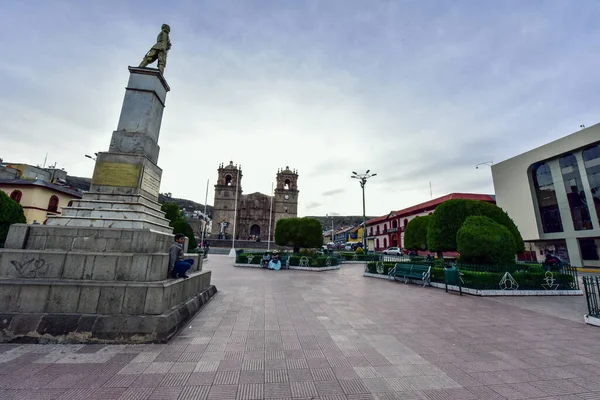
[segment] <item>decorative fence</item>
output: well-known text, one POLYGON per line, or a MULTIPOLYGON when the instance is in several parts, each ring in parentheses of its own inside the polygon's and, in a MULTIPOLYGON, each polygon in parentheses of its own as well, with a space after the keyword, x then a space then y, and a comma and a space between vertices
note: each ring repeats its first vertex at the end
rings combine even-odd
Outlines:
MULTIPOLYGON (((526 265, 515 265, 501 266, 458 264, 456 266, 459 270, 463 287, 481 290, 538 290, 542 291, 551 290, 579 290, 579 281, 576 268, 563 264, 559 269, 549 270, 538 264, 526 265)), ((396 262, 368 262, 364 272, 375 274, 386 275, 394 266, 396 262)), ((444 282, 444 273, 445 269, 442 264, 435 262, 431 267, 431 282, 444 282)), ((410 260, 410 264, 424 264, 425 262, 418 263, 410 260)))
POLYGON ((596 318, 600 318, 600 277, 595 277, 583 276, 583 282, 588 308, 588 315, 596 318))

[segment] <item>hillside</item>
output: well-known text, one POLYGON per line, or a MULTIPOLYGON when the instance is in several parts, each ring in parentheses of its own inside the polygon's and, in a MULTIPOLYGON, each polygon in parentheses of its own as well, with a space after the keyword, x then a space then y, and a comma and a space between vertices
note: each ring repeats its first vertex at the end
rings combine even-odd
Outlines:
MULTIPOLYGON (((334 229, 339 229, 343 227, 357 226, 363 222, 363 216, 336 216, 332 217, 320 216, 310 216, 310 218, 314 218, 320 221, 322 226, 323 226, 323 230, 327 230, 331 229, 332 219, 333 218, 334 229)), ((367 216, 365 220, 368 220, 375 217, 367 216)))
MULTIPOLYGON (((158 202, 164 203, 162 202, 173 203, 177 203, 181 209, 185 208, 188 212, 196 210, 204 212, 204 205, 187 199, 183 199, 171 197, 168 197, 162 194, 159 194, 158 202)), ((91 180, 90 178, 81 177, 73 176, 67 176, 66 180, 68 185, 70 185, 83 191, 89 191, 91 180)), ((207 214, 212 217, 213 207, 207 204, 207 214)))
MULTIPOLYGON (((176 198, 172 197, 167 197, 163 194, 159 194, 159 203, 176 203, 179 205, 180 209, 184 209, 184 207, 187 212, 196 210, 199 211, 204 212, 204 205, 187 199, 176 198)), ((213 207, 207 204, 207 213, 212 219, 213 207)))

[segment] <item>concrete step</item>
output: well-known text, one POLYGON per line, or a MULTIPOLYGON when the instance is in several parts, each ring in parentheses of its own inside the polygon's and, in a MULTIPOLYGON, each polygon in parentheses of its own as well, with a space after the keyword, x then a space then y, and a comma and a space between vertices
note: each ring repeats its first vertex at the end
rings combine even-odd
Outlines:
POLYGON ((120 219, 133 220, 143 219, 152 221, 158 224, 165 225, 169 225, 169 219, 164 218, 164 214, 160 215, 146 211, 141 205, 139 210, 118 209, 110 208, 71 207, 64 208, 62 211, 62 217, 84 217, 97 219, 116 218, 120 219))
POLYGON ((146 219, 136 219, 138 220, 122 218, 102 218, 102 219, 87 217, 81 217, 56 215, 49 218, 46 225, 51 226, 85 227, 124 229, 150 229, 165 233, 172 233, 173 229, 169 225, 146 219))

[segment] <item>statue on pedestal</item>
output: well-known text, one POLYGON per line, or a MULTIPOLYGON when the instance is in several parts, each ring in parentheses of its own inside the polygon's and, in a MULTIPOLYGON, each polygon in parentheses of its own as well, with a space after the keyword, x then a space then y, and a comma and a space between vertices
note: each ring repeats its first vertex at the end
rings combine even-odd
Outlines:
POLYGON ((171 43, 169 38, 170 28, 169 24, 162 24, 161 31, 158 36, 156 44, 147 52, 139 66, 140 67, 145 67, 149 64, 153 63, 154 61, 158 60, 158 68, 163 75, 166 64, 167 54, 171 47, 171 43))

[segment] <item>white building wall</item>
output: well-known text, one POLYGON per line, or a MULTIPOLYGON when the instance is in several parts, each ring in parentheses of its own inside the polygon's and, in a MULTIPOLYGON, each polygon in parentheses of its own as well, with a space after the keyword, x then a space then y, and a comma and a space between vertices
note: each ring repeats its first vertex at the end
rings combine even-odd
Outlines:
MULTIPOLYGON (((581 152, 583 148, 600 140, 600 123, 592 126, 517 156, 493 165, 492 172, 497 204, 505 210, 514 221, 525 241, 554 240, 566 240, 571 265, 583 266, 577 238, 600 236, 600 228, 590 192, 589 185, 581 157, 581 152), (593 230, 574 231, 572 220, 566 192, 559 164, 559 156, 567 153, 574 153, 577 159, 582 180, 588 202, 588 206, 593 225, 593 230), (545 160, 551 169, 558 204, 564 231, 557 233, 544 233, 541 225, 531 170, 532 165, 545 160)), ((595 263, 586 261, 586 265, 595 263)))

